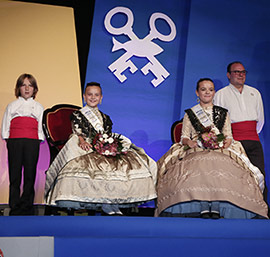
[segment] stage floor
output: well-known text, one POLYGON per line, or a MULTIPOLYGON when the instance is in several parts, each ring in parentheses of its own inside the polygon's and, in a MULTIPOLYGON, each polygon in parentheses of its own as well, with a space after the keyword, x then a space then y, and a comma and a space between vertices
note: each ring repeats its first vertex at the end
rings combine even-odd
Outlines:
POLYGON ((147 257, 152 256, 157 257, 178 256, 199 257, 203 256, 212 257, 270 257, 270 224, 269 220, 208 220, 196 218, 165 218, 143 217, 120 217, 86 216, 16 216, 10 217, 0 216, 0 237, 31 237, 50 236, 54 237, 54 257, 67 256, 82 257, 86 256, 101 257, 110 257, 114 256, 123 257, 147 257))

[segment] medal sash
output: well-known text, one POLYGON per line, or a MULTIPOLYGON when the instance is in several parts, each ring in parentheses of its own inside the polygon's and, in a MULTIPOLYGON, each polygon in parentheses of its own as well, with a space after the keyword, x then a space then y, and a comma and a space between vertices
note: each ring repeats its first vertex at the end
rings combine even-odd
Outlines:
POLYGON ((204 128, 211 127, 213 132, 215 132, 216 135, 220 134, 220 132, 208 116, 203 109, 200 104, 198 104, 191 108, 191 109, 197 118, 204 127, 204 128))
POLYGON ((82 108, 81 107, 80 111, 87 119, 91 124, 97 132, 99 132, 103 133, 104 131, 104 130, 103 126, 101 122, 98 118, 96 114, 87 106, 86 106, 82 108))

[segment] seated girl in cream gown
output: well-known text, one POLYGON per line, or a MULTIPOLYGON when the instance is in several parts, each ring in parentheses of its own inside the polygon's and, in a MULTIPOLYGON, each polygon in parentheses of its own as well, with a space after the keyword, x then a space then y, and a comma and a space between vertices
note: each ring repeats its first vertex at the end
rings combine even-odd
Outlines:
POLYGON ((141 148, 137 147, 127 138, 112 132, 112 122, 109 116, 99 111, 98 106, 102 98, 102 90, 99 83, 93 82, 87 84, 84 94, 84 99, 87 105, 80 110, 74 112, 72 116, 72 123, 73 133, 71 137, 50 166, 46 174, 45 197, 46 204, 61 207, 79 209, 101 210, 110 215, 116 214, 121 215, 120 208, 124 208, 133 207, 156 198, 155 184, 157 168, 156 164, 141 148))

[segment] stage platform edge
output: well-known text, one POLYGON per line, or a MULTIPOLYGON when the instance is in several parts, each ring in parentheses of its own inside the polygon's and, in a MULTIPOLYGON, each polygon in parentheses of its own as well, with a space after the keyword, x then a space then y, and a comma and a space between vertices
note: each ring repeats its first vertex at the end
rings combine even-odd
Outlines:
POLYGON ((8 217, 2 216, 0 219, 0 237, 19 237, 42 236, 53 236, 55 245, 54 256, 74 256, 82 257, 86 256, 101 257, 123 256, 124 257, 141 257, 152 256, 157 257, 178 256, 199 257, 197 256, 218 257, 254 257, 258 256, 263 257, 270 257, 270 224, 269 220, 208 220, 196 218, 174 218, 134 217, 113 217, 91 216, 26 216, 8 217))

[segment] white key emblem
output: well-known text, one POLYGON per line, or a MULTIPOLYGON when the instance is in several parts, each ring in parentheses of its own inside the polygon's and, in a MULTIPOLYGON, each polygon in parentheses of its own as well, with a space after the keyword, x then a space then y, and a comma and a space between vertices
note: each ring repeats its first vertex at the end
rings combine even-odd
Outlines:
POLYGON ((108 67, 111 72, 118 78, 122 84, 127 78, 126 76, 122 74, 126 69, 129 69, 131 73, 135 73, 138 69, 130 59, 132 56, 143 57, 147 58, 149 62, 144 67, 140 68, 144 75, 147 75, 150 70, 155 77, 151 82, 155 88, 166 79, 170 74, 161 64, 154 56, 157 55, 164 51, 160 46, 150 40, 157 39, 163 41, 170 42, 175 38, 176 34, 176 28, 174 23, 171 18, 166 15, 162 13, 153 13, 150 18, 149 22, 150 30, 149 34, 143 39, 139 39, 133 31, 133 27, 132 29, 134 19, 133 14, 131 10, 125 7, 115 7, 106 14, 104 22, 105 27, 109 33, 115 35, 119 35, 123 34, 128 36, 130 40, 122 44, 113 37, 112 39, 113 43, 112 52, 116 51, 123 48, 126 52, 120 57, 110 65, 108 67), (113 16, 118 13, 123 13, 127 16, 127 20, 126 24, 122 27, 116 28, 111 25, 111 20, 113 16), (166 21, 170 27, 170 35, 163 35, 156 29, 155 22, 158 19, 162 19, 166 21))

